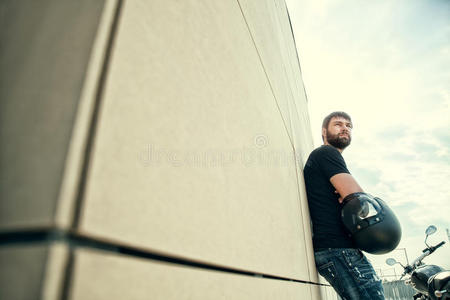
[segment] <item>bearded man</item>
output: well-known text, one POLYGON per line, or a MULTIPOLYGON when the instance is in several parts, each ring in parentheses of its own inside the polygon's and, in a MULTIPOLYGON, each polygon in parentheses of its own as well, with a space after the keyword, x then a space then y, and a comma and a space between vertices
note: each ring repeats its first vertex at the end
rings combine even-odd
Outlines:
POLYGON ((350 300, 357 299, 384 299, 384 293, 381 281, 377 276, 372 266, 365 256, 354 244, 341 219, 342 200, 351 193, 364 192, 348 170, 341 153, 351 142, 353 125, 350 116, 344 112, 333 112, 324 119, 322 126, 322 137, 324 144, 311 153, 304 168, 304 176, 313 230, 313 244, 315 255, 315 260, 318 271, 333 287, 342 299, 350 300))

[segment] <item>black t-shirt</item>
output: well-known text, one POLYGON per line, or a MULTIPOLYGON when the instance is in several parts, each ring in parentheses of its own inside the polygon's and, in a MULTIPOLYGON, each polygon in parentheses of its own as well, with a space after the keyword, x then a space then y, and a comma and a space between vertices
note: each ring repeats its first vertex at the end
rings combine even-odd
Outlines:
POLYGON ((345 229, 341 219, 341 210, 342 206, 338 201, 339 195, 335 193, 335 189, 331 183, 330 178, 335 175, 341 173, 350 173, 340 152, 334 147, 327 145, 323 145, 312 152, 307 161, 304 170, 304 176, 309 206, 310 213, 313 225, 313 245, 315 250, 322 248, 354 248, 354 244, 345 229))

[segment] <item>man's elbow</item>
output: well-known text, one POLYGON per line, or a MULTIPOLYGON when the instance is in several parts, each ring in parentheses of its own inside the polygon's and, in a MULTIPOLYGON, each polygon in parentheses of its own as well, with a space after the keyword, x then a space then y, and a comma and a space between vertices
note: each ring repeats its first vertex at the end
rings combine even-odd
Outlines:
POLYGON ((358 192, 364 192, 360 185, 356 181, 351 174, 345 173, 341 173, 333 176, 330 179, 331 184, 335 187, 336 190, 339 194, 342 199, 346 197, 347 195, 358 192))

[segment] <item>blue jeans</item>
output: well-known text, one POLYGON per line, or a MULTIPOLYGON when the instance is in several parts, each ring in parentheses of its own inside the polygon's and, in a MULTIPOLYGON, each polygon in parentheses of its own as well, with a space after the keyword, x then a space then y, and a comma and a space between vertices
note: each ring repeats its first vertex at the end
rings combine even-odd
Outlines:
POLYGON ((318 271, 332 286, 342 299, 347 300, 364 300, 369 299, 373 300, 384 299, 384 291, 381 282, 370 263, 360 250, 348 248, 330 248, 315 252, 315 260, 318 271))

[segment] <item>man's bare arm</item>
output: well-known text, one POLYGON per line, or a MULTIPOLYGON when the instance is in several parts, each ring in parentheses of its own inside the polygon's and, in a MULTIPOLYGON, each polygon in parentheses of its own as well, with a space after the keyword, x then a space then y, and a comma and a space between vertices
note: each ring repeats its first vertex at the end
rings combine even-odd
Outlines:
POLYGON ((331 184, 335 187, 336 191, 340 196, 339 201, 341 204, 343 200, 347 195, 358 192, 363 192, 362 188, 359 185, 353 177, 353 176, 347 173, 340 173, 331 177, 330 180, 331 184))

